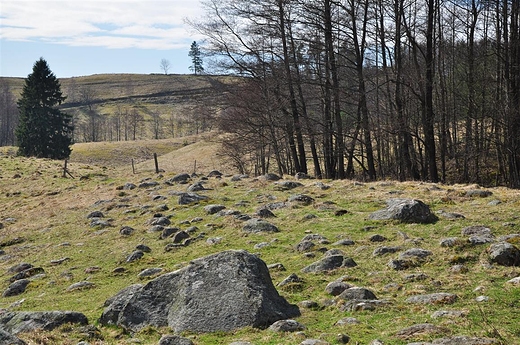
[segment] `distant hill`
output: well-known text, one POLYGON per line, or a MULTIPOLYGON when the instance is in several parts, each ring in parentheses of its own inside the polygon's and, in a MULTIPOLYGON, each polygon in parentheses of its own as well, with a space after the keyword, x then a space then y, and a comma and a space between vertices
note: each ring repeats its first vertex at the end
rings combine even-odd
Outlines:
MULTIPOLYGON (((218 111, 223 102, 226 92, 238 82, 237 77, 223 76, 168 75, 158 74, 101 74, 97 75, 67 78, 60 78, 63 93, 68 99, 61 105, 62 110, 74 116, 76 125, 75 142, 98 141, 112 141, 142 139, 169 138, 195 134, 211 129, 211 120, 218 111)), ((24 78, 2 78, 0 80, 6 82, 14 96, 18 98, 23 88, 24 78)))

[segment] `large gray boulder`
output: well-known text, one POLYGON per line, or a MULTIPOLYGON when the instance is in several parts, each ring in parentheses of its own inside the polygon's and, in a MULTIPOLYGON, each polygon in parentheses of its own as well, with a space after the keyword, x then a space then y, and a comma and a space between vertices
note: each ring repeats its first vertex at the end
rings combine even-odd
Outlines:
POLYGON ((15 334, 33 331, 39 329, 49 331, 69 323, 83 325, 88 325, 88 318, 82 313, 70 311, 49 311, 47 312, 5 312, 0 314, 0 328, 10 334, 15 334))
POLYGON ((162 327, 169 327, 175 332, 189 331, 202 332, 229 331, 248 326, 259 328, 266 328, 276 321, 300 316, 299 307, 290 304, 278 294, 273 284, 266 264, 256 256, 244 250, 222 252, 192 261, 187 267, 158 277, 143 286, 135 286, 122 291, 105 303, 106 307, 99 321, 106 325, 117 325, 131 331, 137 331, 147 326, 162 327))
POLYGON ((431 212, 429 207, 420 200, 410 199, 391 199, 386 201, 387 205, 386 209, 379 210, 370 214, 369 219, 374 220, 397 220, 406 223, 434 223, 439 219, 435 214, 431 212))

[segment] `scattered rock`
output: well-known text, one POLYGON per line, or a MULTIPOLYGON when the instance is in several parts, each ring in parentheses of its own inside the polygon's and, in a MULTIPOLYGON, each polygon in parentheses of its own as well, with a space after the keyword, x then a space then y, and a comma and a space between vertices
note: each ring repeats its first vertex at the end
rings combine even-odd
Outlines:
POLYGON ((406 300, 407 303, 418 304, 452 304, 457 300, 458 296, 454 294, 448 293, 435 293, 431 294, 423 295, 418 295, 410 297, 406 300))
POLYGON ((338 246, 348 246, 355 245, 355 242, 353 240, 346 238, 347 239, 342 239, 334 243, 333 244, 333 245, 338 246))
POLYGON ((404 260, 411 259, 420 261, 425 259, 433 254, 431 251, 419 248, 412 248, 407 250, 399 255, 399 259, 404 260))
POLYGON ((252 233, 273 232, 279 232, 280 230, 274 225, 262 219, 257 218, 253 218, 249 220, 248 220, 243 227, 243 231, 245 232, 252 233))
POLYGON ((144 256, 144 252, 140 250, 136 250, 126 258, 126 262, 129 263, 136 261, 140 259, 144 256))
POLYGON ((302 331, 306 329, 305 326, 294 320, 290 319, 286 320, 281 320, 274 322, 270 327, 269 325, 269 330, 276 332, 293 332, 302 331))
POLYGON ((138 275, 139 278, 151 277, 157 275, 163 271, 163 269, 161 268, 147 268, 140 272, 138 275))
POLYGON ((274 213, 270 210, 267 208, 263 207, 259 209, 258 209, 256 213, 254 215, 261 218, 271 218, 276 217, 274 213))
POLYGON ((190 236, 187 232, 183 231, 179 231, 173 235, 172 238, 172 242, 175 243, 180 243, 184 241, 185 240, 190 238, 190 236))
POLYGON ((516 285, 520 285, 520 277, 515 277, 517 278, 514 278, 506 282, 508 284, 516 285))
POLYGON ((299 344, 300 345, 329 345, 331 344, 323 340, 317 339, 306 339, 299 344))
POLYGON ((391 199, 387 201, 387 208, 373 213, 369 216, 369 219, 374 220, 396 220, 407 223, 433 223, 437 221, 438 217, 430 211, 430 208, 420 200, 408 199, 391 199))
POLYGON ((275 183, 281 191, 282 190, 291 190, 300 187, 304 186, 303 185, 302 183, 291 181, 280 181, 282 182, 277 182, 275 183))
POLYGON ((269 173, 262 176, 260 177, 263 179, 267 181, 279 181, 281 179, 280 176, 277 175, 273 173, 269 173))
POLYGON ((222 210, 226 209, 226 206, 222 205, 208 205, 204 207, 204 211, 208 214, 215 214, 222 210))
POLYGON ((193 343, 190 339, 182 337, 175 335, 165 335, 161 337, 161 338, 158 345, 193 345, 193 343))
POLYGON ((187 181, 191 179, 191 176, 188 174, 186 173, 182 173, 177 175, 165 181, 166 184, 172 185, 176 183, 183 184, 187 183, 187 181))
POLYGON ((314 201, 315 200, 311 197, 306 195, 301 194, 297 194, 297 195, 290 196, 288 199, 288 202, 292 203, 296 203, 300 205, 306 206, 311 205, 314 201))
POLYGON ((124 236, 128 236, 132 235, 135 231, 135 229, 129 226, 124 226, 119 230, 120 234, 124 236))
POLYGON ((520 266, 520 250, 515 246, 507 242, 500 242, 491 245, 488 249, 489 257, 491 263, 493 263, 504 266, 520 266))
POLYGON ((403 339, 410 339, 416 337, 428 335, 432 335, 432 334, 436 335, 449 333, 448 329, 436 326, 428 323, 422 324, 417 324, 398 331, 396 334, 397 337, 403 339))
POLYGON ((338 294, 338 299, 345 300, 376 300, 378 299, 375 294, 371 291, 365 288, 359 287, 352 287, 345 290, 339 295, 338 294))
POLYGON ((291 284, 295 284, 302 283, 303 281, 303 280, 293 273, 287 277, 279 283, 278 282, 278 286, 282 287, 291 284))
POLYGON ((139 250, 143 252, 144 253, 151 253, 152 249, 148 246, 143 244, 140 244, 136 246, 136 250, 139 250))
POLYGON ((381 256, 386 254, 395 253, 401 250, 401 248, 399 247, 393 247, 383 246, 375 249, 372 254, 374 256, 381 256))
POLYGON ((468 312, 467 311, 453 310, 438 310, 431 315, 431 318, 461 318, 467 316, 468 312))
POLYGON ((389 301, 381 300, 363 300, 355 299, 353 300, 347 300, 344 304, 340 304, 339 310, 344 312, 367 311, 372 311, 378 308, 382 308, 387 307, 390 303, 389 301))
POLYGON ((44 269, 40 267, 31 267, 16 274, 8 280, 11 282, 11 283, 21 279, 25 279, 30 278, 36 275, 44 273, 44 269))
POLYGON ((442 210, 439 211, 435 213, 444 219, 451 220, 456 220, 465 219, 465 216, 461 214, 457 213, 450 212, 446 212, 442 210))
POLYGON ((92 212, 87 215, 87 219, 98 218, 104 218, 104 214, 100 211, 94 211, 92 212))
POLYGON ((342 255, 333 255, 325 257, 319 261, 315 262, 308 266, 300 270, 305 273, 317 273, 329 271, 342 267, 353 267, 357 265, 351 258, 345 257, 342 255))
POLYGON ((339 320, 334 324, 339 326, 346 325, 360 324, 360 322, 357 318, 351 317, 347 317, 339 320))
POLYGON ((433 340, 431 343, 424 343, 424 345, 491 345, 500 343, 497 340, 488 338, 471 337, 463 336, 457 336, 453 337, 447 337, 433 340))
POLYGON ((181 205, 186 205, 195 204, 205 200, 208 200, 209 198, 205 196, 202 196, 198 194, 194 193, 182 193, 179 195, 178 204, 181 205))
POLYGON ((16 296, 21 294, 25 292, 27 285, 31 282, 27 279, 20 279, 10 284, 7 289, 3 292, 3 297, 7 297, 16 296))
POLYGON ((326 286, 325 291, 327 293, 333 296, 337 296, 339 295, 346 290, 353 287, 353 286, 347 283, 340 281, 333 281, 326 286))
POLYGON ((383 236, 378 234, 373 234, 375 235, 370 236, 369 241, 372 242, 383 242, 387 240, 387 238, 383 236))
POLYGON ((15 335, 21 333, 30 332, 39 329, 50 331, 59 327, 65 324, 72 324, 87 325, 88 321, 87 317, 81 313, 70 311, 48 311, 46 312, 6 312, 0 313, 0 324, 2 329, 7 332, 15 335))
POLYGON ((95 287, 95 284, 91 282, 87 281, 80 281, 69 286, 66 290, 67 291, 83 290, 88 289, 95 287))
POLYGON ((460 246, 464 244, 464 241, 456 237, 452 237, 448 238, 445 238, 441 239, 439 243, 441 247, 445 247, 450 248, 457 246, 460 246))
POLYGON ((484 198, 492 195, 494 194, 490 191, 486 190, 477 189, 475 190, 470 190, 466 191, 465 196, 468 197, 479 197, 484 198))

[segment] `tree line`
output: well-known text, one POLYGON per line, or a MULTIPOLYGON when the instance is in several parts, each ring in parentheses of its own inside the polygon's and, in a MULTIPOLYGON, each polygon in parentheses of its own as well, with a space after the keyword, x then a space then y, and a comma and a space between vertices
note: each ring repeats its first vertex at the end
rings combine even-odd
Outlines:
POLYGON ((206 37, 206 50, 212 55, 215 67, 244 77, 241 89, 230 97, 228 105, 220 117, 220 127, 229 133, 225 142, 226 151, 240 169, 254 169, 258 174, 274 168, 283 174, 307 173, 323 178, 343 178, 417 180, 453 183, 505 184, 517 189, 520 185, 520 0, 479 1, 475 0, 251 0, 209 0, 204 3, 207 13, 204 20, 190 24, 206 37))

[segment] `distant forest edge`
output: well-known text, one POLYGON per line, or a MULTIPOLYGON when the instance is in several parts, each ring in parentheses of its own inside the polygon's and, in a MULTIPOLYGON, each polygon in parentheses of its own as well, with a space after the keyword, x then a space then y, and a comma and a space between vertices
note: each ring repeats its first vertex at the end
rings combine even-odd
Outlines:
MULTIPOLYGON (((218 0, 207 2, 207 15, 191 26, 206 37, 203 48, 216 64, 212 68, 237 77, 148 75, 95 76, 63 80, 63 91, 69 98, 63 107, 75 116, 75 141, 128 140, 177 136, 212 130, 221 130, 222 152, 241 172, 260 174, 271 172, 283 174, 307 173, 318 178, 374 180, 379 179, 417 180, 452 183, 474 183, 520 188, 520 0, 486 1, 345 0, 271 1, 218 0)), ((7 120, 3 110, 0 144, 13 143, 8 131, 14 120, 7 120)), ((2 86, 2 109, 11 109, 6 101, 12 88, 2 86)))

